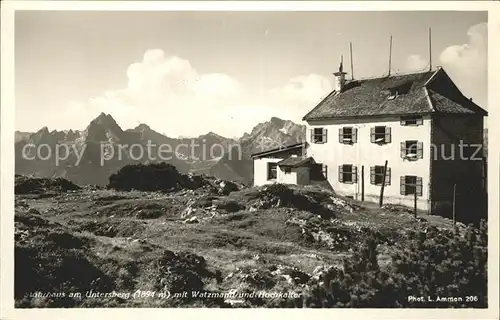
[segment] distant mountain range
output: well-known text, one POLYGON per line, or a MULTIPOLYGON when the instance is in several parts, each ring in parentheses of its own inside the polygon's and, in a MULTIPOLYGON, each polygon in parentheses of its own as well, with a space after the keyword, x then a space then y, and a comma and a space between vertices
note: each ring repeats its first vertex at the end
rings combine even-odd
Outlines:
POLYGON ((101 113, 98 117, 91 121, 85 130, 50 131, 46 126, 34 133, 15 131, 16 173, 47 177, 64 177, 78 184, 91 184, 102 185, 107 184, 109 175, 128 164, 158 162, 162 161, 173 164, 183 173, 208 174, 221 179, 245 182, 250 182, 253 175, 253 164, 250 154, 305 140, 305 126, 274 117, 268 121, 256 125, 250 133, 246 133, 240 138, 227 138, 212 132, 192 138, 171 138, 155 131, 145 124, 141 124, 132 129, 123 130, 109 114, 101 113), (56 152, 58 152, 60 161, 56 162, 56 152))

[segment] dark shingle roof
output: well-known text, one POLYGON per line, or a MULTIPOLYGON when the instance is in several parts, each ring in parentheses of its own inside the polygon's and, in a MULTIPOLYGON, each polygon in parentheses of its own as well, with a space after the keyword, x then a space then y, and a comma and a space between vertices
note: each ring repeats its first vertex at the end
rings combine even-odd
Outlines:
POLYGON ((264 156, 293 150, 297 149, 301 149, 306 147, 306 143, 305 142, 301 142, 299 143, 283 146, 281 146, 277 148, 271 149, 256 153, 251 154, 251 157, 254 158, 264 157, 264 156))
POLYGON ((460 103, 452 100, 433 90, 429 89, 429 96, 434 107, 436 111, 450 113, 470 114, 474 114, 474 111, 464 106, 460 103))
POLYGON ((312 110, 304 116, 303 120, 312 120, 393 115, 427 114, 436 112, 469 114, 482 113, 487 114, 484 110, 462 95, 441 67, 437 71, 433 71, 363 80, 357 80, 346 83, 343 91, 339 93, 335 91, 331 93, 312 110), (388 99, 396 90, 400 93, 395 99, 388 99))
POLYGON ((312 157, 304 158, 306 159, 299 157, 293 157, 291 156, 277 163, 277 165, 285 167, 292 167, 294 168, 302 166, 302 165, 310 163, 313 159, 312 157))

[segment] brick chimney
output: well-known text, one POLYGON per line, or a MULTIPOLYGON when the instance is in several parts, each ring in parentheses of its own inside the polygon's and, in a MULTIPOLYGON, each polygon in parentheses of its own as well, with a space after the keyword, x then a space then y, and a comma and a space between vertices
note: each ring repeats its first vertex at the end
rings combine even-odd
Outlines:
POLYGON ((338 72, 333 73, 334 77, 334 84, 333 88, 336 92, 340 92, 343 90, 345 82, 345 77, 346 73, 343 70, 343 57, 341 57, 341 60, 338 72))

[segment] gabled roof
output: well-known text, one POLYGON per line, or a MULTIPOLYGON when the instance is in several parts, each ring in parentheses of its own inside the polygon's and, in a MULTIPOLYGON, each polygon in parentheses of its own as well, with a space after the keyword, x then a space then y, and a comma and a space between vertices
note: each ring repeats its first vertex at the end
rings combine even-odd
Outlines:
POLYGON ((271 149, 256 153, 252 154, 251 155, 252 158, 256 158, 263 157, 265 156, 283 152, 288 151, 296 150, 304 148, 307 144, 304 142, 294 144, 285 146, 281 146, 277 148, 271 149))
POLYGON ((291 156, 277 163, 278 166, 285 167, 289 167, 294 168, 302 166, 310 163, 314 161, 312 157, 304 158, 296 156, 295 157, 291 156))
POLYGON ((313 120, 370 117, 392 115, 421 115, 434 113, 455 114, 476 114, 486 116, 487 112, 465 97, 442 68, 438 68, 436 71, 432 71, 401 75, 388 76, 379 78, 351 81, 346 83, 342 92, 333 91, 326 97, 313 109, 302 118, 306 121, 313 120))

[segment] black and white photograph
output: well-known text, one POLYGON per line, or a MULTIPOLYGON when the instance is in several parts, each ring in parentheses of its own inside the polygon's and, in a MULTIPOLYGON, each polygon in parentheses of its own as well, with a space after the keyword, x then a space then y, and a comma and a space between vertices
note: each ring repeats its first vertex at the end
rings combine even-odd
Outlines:
POLYGON ((492 263, 488 229, 493 227, 498 241, 498 206, 491 208, 491 196, 497 199, 498 169, 491 174, 491 160, 498 167, 498 156, 487 133, 494 126, 495 101, 489 100, 488 32, 500 31, 500 24, 492 25, 488 10, 397 10, 388 5, 385 10, 306 10, 231 10, 218 6, 208 10, 131 10, 109 9, 15 10, 12 17, 12 103, 2 105, 2 119, 8 107, 13 115, 8 134, 2 121, 2 196, 2 213, 2 225, 10 224, 12 238, 2 235, 2 246, 12 243, 12 274, 1 276, 11 278, 12 309, 153 308, 233 308, 430 309, 471 309, 498 318, 498 273, 492 281, 487 263, 492 263))

